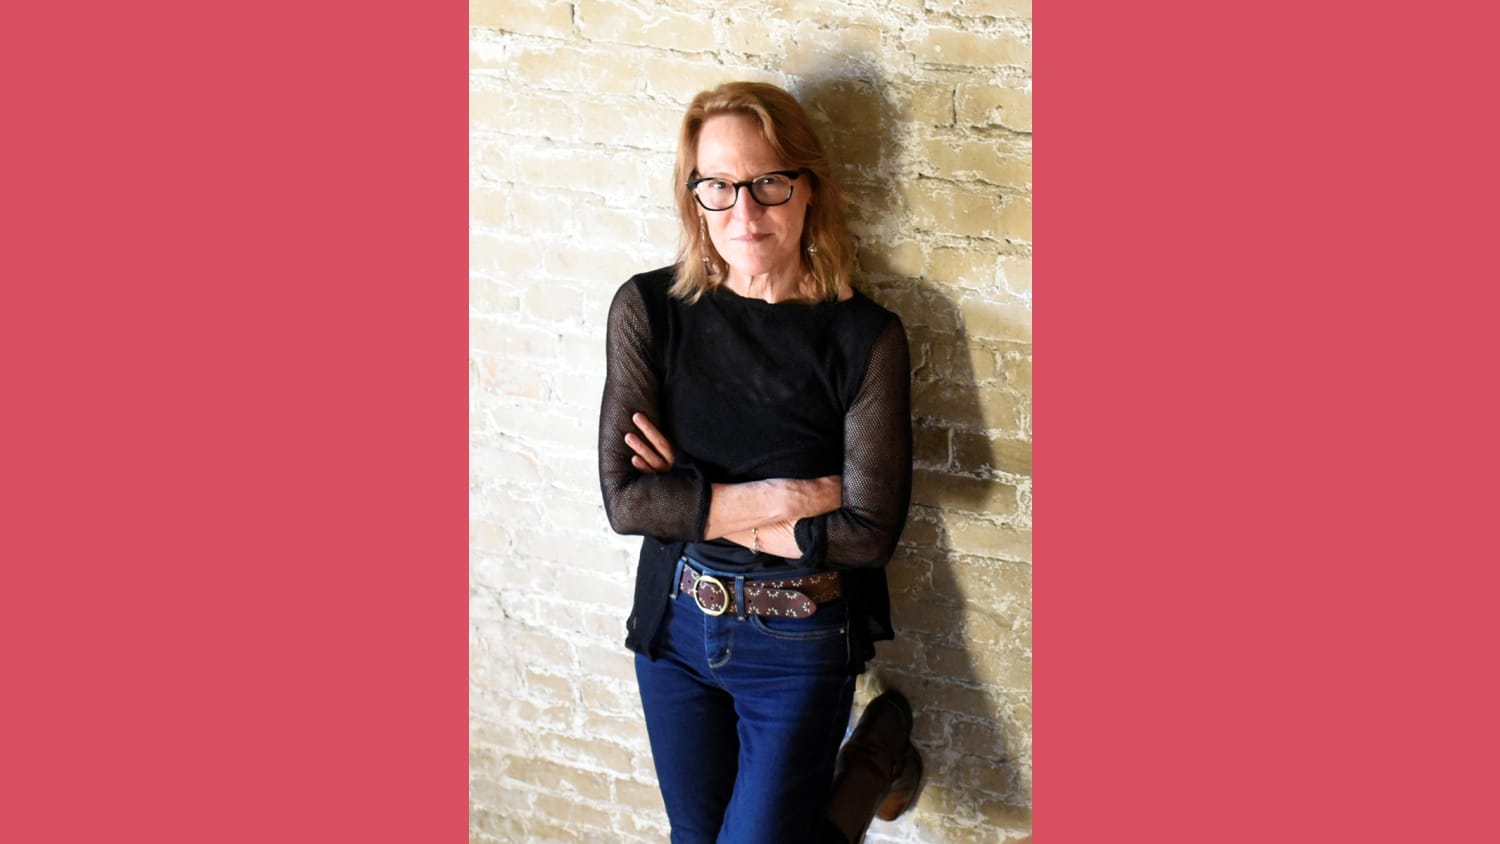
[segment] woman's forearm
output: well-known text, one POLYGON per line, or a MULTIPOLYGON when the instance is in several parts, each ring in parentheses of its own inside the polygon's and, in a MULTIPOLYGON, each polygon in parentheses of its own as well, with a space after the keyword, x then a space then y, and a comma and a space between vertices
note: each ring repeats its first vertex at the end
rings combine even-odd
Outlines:
POLYGON ((723 538, 736 543, 748 549, 756 550, 763 553, 790 559, 800 558, 805 551, 795 542, 795 521, 782 521, 755 529, 726 534, 723 538))
MULTIPOLYGON (((713 484, 704 538, 710 540, 782 523, 794 523, 799 519, 835 511, 841 506, 842 488, 840 475, 813 479, 773 479, 735 484, 713 484)), ((776 553, 767 546, 766 551, 776 553)))

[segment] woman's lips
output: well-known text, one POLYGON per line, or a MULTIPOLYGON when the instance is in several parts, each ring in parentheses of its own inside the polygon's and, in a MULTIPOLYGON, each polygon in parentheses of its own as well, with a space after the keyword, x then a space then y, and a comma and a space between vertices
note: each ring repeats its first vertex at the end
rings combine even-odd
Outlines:
POLYGON ((755 243, 771 238, 771 234, 757 233, 734 236, 732 240, 736 242, 755 243))

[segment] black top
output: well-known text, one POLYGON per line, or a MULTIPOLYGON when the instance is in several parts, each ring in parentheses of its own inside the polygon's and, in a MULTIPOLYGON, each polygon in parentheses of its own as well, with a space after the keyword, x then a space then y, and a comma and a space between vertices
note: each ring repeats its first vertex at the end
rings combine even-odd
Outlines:
POLYGON ((899 317, 857 292, 848 301, 768 304, 718 287, 691 305, 668 294, 675 272, 669 267, 631 277, 617 292, 609 313, 606 380, 600 419, 599 464, 604 503, 613 530, 644 536, 626 645, 647 655, 668 601, 675 562, 684 552, 719 569, 752 572, 799 568, 844 570, 855 641, 855 671, 873 654, 873 641, 892 638, 884 566, 892 556, 908 510, 911 478, 910 377, 906 338, 899 317), (831 513, 798 521, 794 532, 804 557, 791 561, 751 551, 726 540, 703 541, 712 483, 733 483, 771 478, 812 478, 842 474, 843 507, 831 513), (624 435, 636 430, 629 417, 640 411, 657 423, 677 451, 674 467, 667 473, 645 474, 632 467, 624 435))

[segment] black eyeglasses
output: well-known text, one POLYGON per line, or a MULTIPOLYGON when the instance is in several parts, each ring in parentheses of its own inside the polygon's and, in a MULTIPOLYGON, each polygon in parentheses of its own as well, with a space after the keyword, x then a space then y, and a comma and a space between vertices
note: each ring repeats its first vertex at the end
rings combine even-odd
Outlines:
POLYGON ((708 177, 691 179, 685 184, 705 210, 715 211, 728 210, 736 204, 740 187, 747 187, 754 200, 764 206, 775 206, 787 203, 793 195, 793 181, 808 171, 803 168, 798 170, 775 171, 760 175, 748 181, 734 182, 722 178, 708 177))

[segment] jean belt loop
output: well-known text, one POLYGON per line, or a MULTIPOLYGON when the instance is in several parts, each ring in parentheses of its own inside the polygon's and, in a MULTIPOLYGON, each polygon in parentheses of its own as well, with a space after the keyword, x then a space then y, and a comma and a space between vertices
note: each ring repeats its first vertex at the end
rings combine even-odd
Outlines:
POLYGON ((678 597, 680 590, 680 585, 682 577, 682 571, 686 563, 687 557, 681 556, 676 563, 671 582, 672 586, 670 596, 673 601, 678 597))
POLYGON ((744 591, 744 584, 745 580, 744 576, 735 576, 735 590, 737 617, 739 621, 747 621, 747 612, 744 591))

